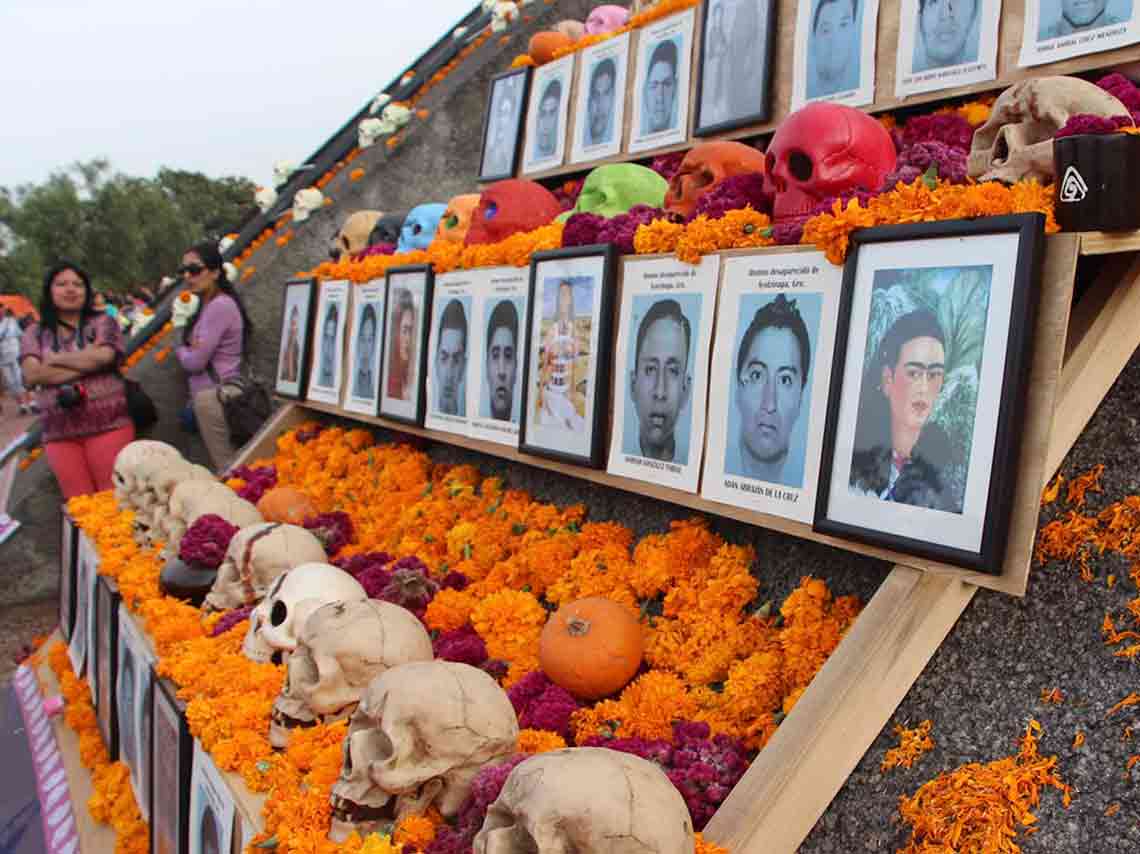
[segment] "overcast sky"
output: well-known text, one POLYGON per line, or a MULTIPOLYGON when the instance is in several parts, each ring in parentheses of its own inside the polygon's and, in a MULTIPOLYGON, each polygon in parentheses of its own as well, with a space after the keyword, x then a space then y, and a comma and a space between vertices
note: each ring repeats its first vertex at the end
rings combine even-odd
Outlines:
POLYGON ((374 95, 475 6, 478 0, 339 0, 335 2, 247 0, 0 0, 0 187, 38 181, 76 161, 106 156, 119 171, 150 178, 161 166, 200 171, 212 176, 243 175, 260 184, 270 184, 272 163, 280 158, 302 162, 374 95))

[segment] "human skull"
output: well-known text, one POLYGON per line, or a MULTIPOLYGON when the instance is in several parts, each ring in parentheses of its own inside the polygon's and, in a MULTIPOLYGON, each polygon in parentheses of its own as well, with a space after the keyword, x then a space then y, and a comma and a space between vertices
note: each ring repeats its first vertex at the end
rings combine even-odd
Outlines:
POLYGON ((896 165, 897 156, 892 139, 880 122, 857 109, 831 103, 813 103, 793 113, 780 124, 767 149, 764 180, 766 192, 774 198, 774 219, 778 221, 806 215, 825 198, 858 188, 876 192, 896 165))
POLYGON ((493 32, 502 32, 519 19, 519 10, 515 3, 504 0, 504 2, 495 2, 491 10, 492 12, 492 20, 491 27, 493 32))
POLYGON ((276 656, 282 659, 296 648, 299 634, 309 616, 322 606, 331 602, 360 602, 368 598, 363 586, 350 574, 339 568, 323 562, 312 562, 299 565, 280 575, 274 580, 266 595, 250 615, 249 626, 241 649, 248 659, 260 662, 270 661, 276 656))
POLYGON ((479 203, 480 194, 464 194, 451 197, 439 222, 435 238, 450 242, 463 244, 471 224, 473 214, 479 203))
POLYGON ((765 168, 765 154, 745 144, 731 141, 712 141, 699 144, 687 152, 678 170, 669 182, 664 204, 667 210, 689 218, 693 213, 701 196, 717 187, 726 178, 745 173, 763 173, 765 168))
POLYGON ((239 496, 223 483, 213 480, 188 479, 177 482, 171 491, 166 513, 156 520, 161 528, 166 545, 163 556, 167 560, 177 556, 182 538, 186 531, 200 516, 211 513, 240 528, 262 522, 262 517, 255 505, 239 496))
POLYGON ((195 294, 189 291, 183 291, 171 304, 172 315, 171 320, 172 326, 176 329, 182 329, 197 311, 200 303, 200 298, 195 294))
POLYGON ((344 743, 344 759, 341 774, 331 793, 333 817, 329 838, 340 843, 355 830, 363 835, 375 829, 386 813, 397 819, 436 806, 445 817, 454 816, 468 796, 474 775, 485 765, 507 757, 516 749, 518 726, 514 709, 504 690, 485 672, 466 664, 437 660, 402 664, 387 670, 369 684, 352 719, 344 743))
POLYGON ((1106 117, 1130 115, 1128 109, 1115 97, 1094 84, 1073 77, 1051 76, 1035 78, 1017 83, 1004 91, 993 104, 989 119, 974 132, 967 168, 969 176, 981 181, 996 180, 1011 183, 1030 178, 1046 183, 1054 179, 1053 136, 1074 114, 1089 114, 1106 117))
POLYGON ((574 207, 573 213, 589 213, 608 218, 628 213, 631 208, 639 204, 657 208, 661 207, 666 196, 668 184, 663 177, 653 170, 636 164, 607 164, 594 169, 586 176, 574 207))
POLYGON ((690 813, 682 796, 657 764, 634 755, 594 746, 545 752, 527 759, 512 770, 495 802, 491 805, 473 845, 474 854, 690 854, 696 849, 690 813))
POLYGON ((387 105, 391 100, 391 96, 385 92, 381 92, 375 96, 368 109, 369 115, 374 115, 387 105))
POLYGON ((374 117, 370 117, 362 120, 357 126, 358 136, 358 148, 365 149, 373 145, 383 134, 383 121, 374 117))
POLYGON ((295 193, 292 210, 294 222, 300 223, 308 219, 311 213, 319 209, 324 204, 324 197, 320 190, 311 187, 299 190, 295 193))
POLYGON ((576 43, 582 39, 586 33, 585 27, 583 22, 572 19, 565 19, 556 23, 553 28, 554 31, 559 32, 568 37, 572 43, 576 43))
POLYGON ((514 234, 532 230, 549 224, 563 211, 557 199, 551 192, 537 182, 519 179, 507 179, 489 185, 482 193, 466 239, 466 245, 481 245, 501 241, 514 234))
POLYGON ((406 105, 398 103, 389 103, 382 111, 378 130, 381 135, 392 134, 409 123, 411 116, 411 110, 406 105))
POLYGON ((157 460, 182 460, 182 455, 176 448, 164 442, 149 440, 137 440, 129 443, 120 450, 115 459, 112 475, 113 490, 118 506, 122 509, 137 509, 136 501, 140 490, 145 488, 143 481, 150 469, 143 463, 148 461, 152 463, 157 460))
POLYGON ((329 252, 331 258, 335 261, 362 251, 367 248, 369 236, 376 223, 383 215, 381 211, 361 210, 353 213, 347 217, 340 229, 331 242, 329 252))
POLYGON ((285 160, 278 160, 273 165, 273 173, 274 187, 279 187, 287 182, 297 169, 297 164, 291 161, 285 160))
POLYGON ((255 192, 254 200, 259 209, 263 214, 266 213, 273 207, 277 200, 277 194, 274 188, 267 187, 258 187, 255 192))
POLYGON ((398 243, 402 226, 407 216, 407 212, 396 212, 381 216, 371 230, 368 240, 368 246, 374 246, 384 244, 394 246, 398 243))
POLYGON ((426 249, 433 240, 437 230, 439 222, 445 211, 447 206, 441 203, 428 203, 416 206, 409 212, 402 226, 397 247, 397 252, 406 252, 426 249))
POLYGON ((166 520, 169 514, 171 497, 175 488, 183 482, 194 481, 208 482, 214 486, 225 486, 218 482, 210 470, 180 458, 175 460, 165 461, 147 467, 147 472, 139 498, 139 508, 136 512, 136 530, 150 540, 166 537, 166 520))
POLYGON ((369 683, 388 668, 413 661, 430 661, 433 657, 432 641, 422 623, 409 611, 395 604, 378 600, 332 602, 317 609, 305 621, 297 636, 296 648, 288 657, 288 674, 282 690, 274 704, 269 731, 269 741, 278 750, 287 746, 291 729, 344 719, 352 713, 369 683))
POLYGON ((236 235, 232 234, 228 234, 219 239, 218 248, 219 253, 225 254, 236 242, 236 235))
POLYGON ((623 26, 629 21, 629 10, 624 7, 612 4, 606 4, 595 7, 589 14, 585 22, 585 33, 592 35, 606 34, 623 26))
POLYGON ((265 596, 268 589, 279 576, 302 564, 326 561, 326 555, 323 546, 314 534, 303 527, 279 523, 261 523, 241 528, 232 538, 212 588, 205 601, 206 611, 226 610, 255 604, 265 596))

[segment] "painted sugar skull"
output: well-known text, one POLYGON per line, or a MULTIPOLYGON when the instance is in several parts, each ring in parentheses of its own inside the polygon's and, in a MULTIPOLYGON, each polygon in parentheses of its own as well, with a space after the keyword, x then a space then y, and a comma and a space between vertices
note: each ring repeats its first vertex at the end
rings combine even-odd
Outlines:
POLYGON ((1107 117, 1130 115, 1128 109, 1115 97, 1094 84, 1073 77, 1051 76, 1022 81, 1005 90, 994 103, 988 120, 975 130, 967 165, 968 176, 982 181, 995 180, 1011 183, 1030 177, 1047 184, 1054 176, 1053 136, 1074 114, 1088 114, 1107 117))
POLYGON ((358 581, 343 570, 322 561, 298 565, 276 578, 271 585, 265 597, 252 612, 242 650, 246 657, 254 661, 265 662, 276 658, 283 660, 296 648, 298 635, 310 615, 323 605, 332 602, 364 601, 368 596, 358 581))
POLYGON ((205 601, 206 611, 226 610, 255 604, 264 597, 272 584, 281 575, 302 564, 324 562, 326 558, 324 549, 315 535, 300 526, 277 523, 261 523, 241 528, 232 538, 212 588, 205 601))
POLYGON ((582 747, 546 752, 527 759, 512 770, 495 802, 491 805, 473 845, 474 854, 647 854, 692 854, 696 848, 690 813, 679 791, 654 762, 633 755, 599 747, 582 747))
POLYGON ((399 241, 401 229, 408 216, 408 212, 394 212, 394 213, 382 215, 376 222, 371 231, 368 238, 368 245, 373 246, 384 244, 395 246, 399 241))
POLYGON ((299 190, 295 193, 292 208, 293 222, 298 223, 306 221, 312 213, 320 209, 324 203, 324 195, 319 189, 311 187, 299 190))
POLYGON ((273 707, 268 739, 275 748, 281 749, 287 746, 292 729, 340 720, 352 714, 369 682, 391 667, 414 661, 430 661, 433 657, 432 641, 422 623, 409 611, 395 604, 378 600, 330 602, 316 609, 305 621, 297 636, 296 647, 288 657, 288 673, 284 686, 273 707))
POLYGON ((182 538, 188 528, 202 515, 213 513, 239 528, 255 524, 263 521, 260 513, 252 503, 243 499, 224 484, 212 479, 208 480, 184 480, 175 485, 171 493, 166 513, 161 516, 160 524, 165 542, 164 558, 168 559, 177 555, 182 538))
POLYGON ((398 253, 426 249, 434 238, 440 219, 446 209, 446 205, 438 203, 429 203, 414 207, 408 214, 401 228, 397 249, 398 253))
POLYGON ((329 255, 335 261, 362 251, 369 245, 369 237, 377 222, 383 215, 381 211, 363 210, 355 212, 348 216, 330 244, 329 255))
POLYGON ((658 173, 649 168, 634 164, 608 164, 596 168, 587 175, 575 204, 574 213, 591 213, 608 218, 626 213, 636 205, 641 204, 657 208, 662 207, 669 185, 658 173))
POLYGON ((333 818, 329 838, 340 843, 355 831, 366 835, 386 819, 424 813, 433 805, 446 817, 454 816, 468 796, 474 776, 483 766, 502 759, 514 752, 519 731, 514 709, 504 690, 485 672, 465 664, 439 660, 401 664, 386 671, 369 684, 352 719, 344 743, 344 761, 339 779, 331 791, 333 818))
POLYGON ((765 157, 763 153, 743 143, 728 141, 714 141, 698 144, 686 154, 678 170, 669 182, 664 204, 667 210, 685 217, 692 215, 701 196, 715 188, 725 179, 739 174, 764 172, 765 166, 765 157))
POLYGON ((625 7, 613 4, 605 4, 596 7, 590 12, 585 22, 585 32, 590 35, 597 35, 611 32, 625 25, 629 19, 629 10, 625 7))
POLYGON ((536 182, 519 179, 508 179, 491 184, 482 194, 466 238, 466 245, 479 245, 498 242, 514 234, 532 230, 550 223, 562 212, 561 205, 551 192, 536 182))
POLYGON ((834 104, 813 103, 793 113, 779 126, 770 143, 766 155, 765 189, 773 198, 774 219, 778 221, 805 215, 826 198, 859 188, 872 191, 879 189, 883 181, 896 165, 896 152, 890 135, 877 120, 857 109, 834 104))
POLYGON ((479 194, 464 194, 450 198, 445 211, 439 222, 436 238, 450 242, 463 244, 469 230, 474 212, 478 205, 480 198, 479 194))

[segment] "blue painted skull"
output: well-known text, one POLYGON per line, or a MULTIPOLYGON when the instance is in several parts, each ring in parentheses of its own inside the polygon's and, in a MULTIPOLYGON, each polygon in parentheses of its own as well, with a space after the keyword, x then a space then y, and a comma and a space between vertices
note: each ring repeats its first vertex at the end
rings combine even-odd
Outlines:
POLYGON ((426 249, 434 238, 439 221, 446 210, 446 204, 440 203, 429 203, 414 207, 409 213, 403 224, 397 247, 397 252, 406 252, 426 249))

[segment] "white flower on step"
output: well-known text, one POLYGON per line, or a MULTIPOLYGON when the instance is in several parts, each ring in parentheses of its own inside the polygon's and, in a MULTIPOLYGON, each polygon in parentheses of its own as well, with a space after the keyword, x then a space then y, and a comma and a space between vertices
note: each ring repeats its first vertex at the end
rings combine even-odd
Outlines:
POLYGON ((387 105, 391 100, 391 96, 385 92, 381 92, 375 97, 371 103, 368 111, 370 115, 374 115, 387 105))
POLYGON ((324 197, 320 190, 310 187, 298 191, 294 196, 292 211, 294 222, 299 223, 307 220, 312 212, 319 209, 324 204, 324 197))
POLYGON ((262 213, 266 213, 275 203, 277 199, 277 193, 273 188, 267 187, 258 187, 254 197, 255 201, 262 213))
POLYGON ((227 280, 232 284, 238 282, 238 268, 231 262, 227 261, 223 263, 223 267, 227 280))
POLYGON ((282 160, 276 161, 273 165, 273 173, 274 187, 280 186, 288 181, 297 168, 297 164, 291 161, 282 160))
POLYGON ((188 291, 184 291, 172 302, 172 324, 174 328, 181 328, 185 326, 189 319, 197 310, 200 301, 199 297, 188 291))
POLYGON ((235 240, 232 236, 226 235, 219 241, 218 248, 219 253, 223 254, 229 250, 234 244, 235 240))

